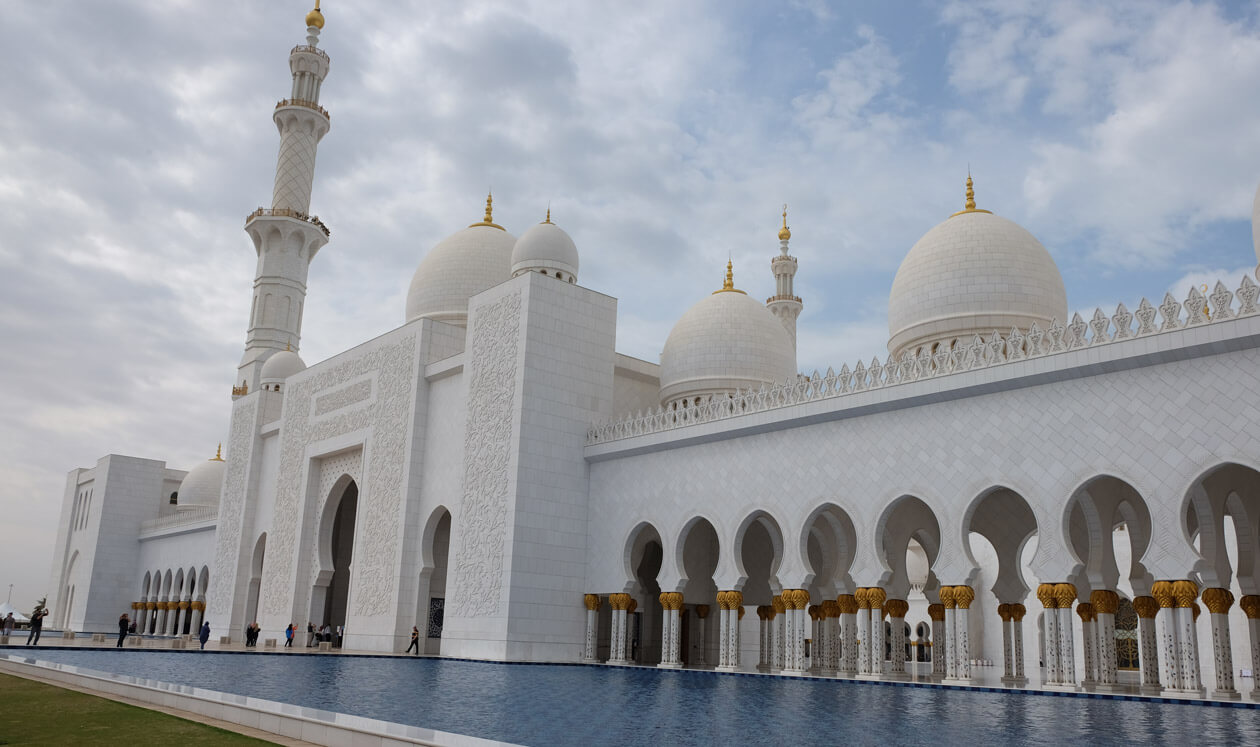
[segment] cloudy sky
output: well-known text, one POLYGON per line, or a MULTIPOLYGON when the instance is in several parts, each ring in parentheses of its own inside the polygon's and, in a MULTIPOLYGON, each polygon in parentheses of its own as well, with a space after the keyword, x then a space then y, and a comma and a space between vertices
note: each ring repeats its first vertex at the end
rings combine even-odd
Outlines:
MULTIPOLYGON (((946 2, 487 0, 328 0, 322 44, 333 60, 321 101, 332 114, 332 131, 321 144, 313 207, 334 233, 311 267, 301 353, 311 364, 401 324, 409 277, 430 246, 480 217, 487 187, 494 187, 497 221, 518 235, 552 206, 553 219, 572 234, 582 255, 581 284, 619 298, 618 348, 654 362, 675 319, 720 284, 726 258, 733 257, 737 285, 756 297, 770 296, 779 212, 787 202, 798 270, 800 365, 806 372, 885 354, 887 294, 899 262, 917 238, 961 206, 969 166, 981 206, 1023 224, 1048 247, 1063 272, 1071 308, 1089 312, 1227 275, 1231 289, 1254 262, 1249 215, 1260 171, 1260 24, 1255 4, 1042 1, 946 2)), ((66 472, 111 452, 153 458, 183 470, 211 456, 227 431, 231 382, 243 347, 255 256, 242 227, 245 214, 269 201, 278 139, 269 113, 289 89, 288 49, 303 40, 307 0, 19 0, 6 5, 0 63, 0 314, 5 363, 0 368, 0 591, 25 608, 45 593, 66 472)))

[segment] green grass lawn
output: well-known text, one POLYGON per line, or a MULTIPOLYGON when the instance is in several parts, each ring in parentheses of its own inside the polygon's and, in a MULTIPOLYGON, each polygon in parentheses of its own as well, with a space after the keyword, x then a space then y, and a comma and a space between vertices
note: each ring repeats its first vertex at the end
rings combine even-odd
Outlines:
POLYGON ((134 744, 215 745, 261 745, 270 743, 162 713, 5 674, 0 674, 0 745, 81 745, 134 744))

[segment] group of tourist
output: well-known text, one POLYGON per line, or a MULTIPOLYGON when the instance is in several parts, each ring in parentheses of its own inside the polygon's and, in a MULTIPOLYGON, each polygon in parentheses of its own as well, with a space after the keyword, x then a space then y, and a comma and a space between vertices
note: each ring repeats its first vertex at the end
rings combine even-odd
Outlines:
MULTIPOLYGON (((118 648, 122 648, 125 640, 128 635, 136 632, 136 624, 130 620, 129 614, 123 612, 118 621, 118 630, 119 634, 116 646, 118 648)), ((210 636, 210 625, 208 621, 203 621, 198 633, 198 639, 200 643, 200 649, 204 650, 206 644, 210 636)), ((46 609, 44 614, 47 614, 46 609)))
POLYGON ((246 640, 245 645, 247 647, 256 647, 261 628, 258 622, 254 621, 249 624, 245 631, 246 640))
MULTIPOLYGON (((312 647, 318 643, 326 642, 331 644, 335 647, 340 648, 342 643, 344 632, 344 626, 336 626, 335 632, 333 627, 326 623, 322 627, 317 629, 313 622, 308 622, 306 647, 312 647)), ((285 648, 292 647, 294 639, 298 631, 298 627, 291 622, 285 629, 285 648)))

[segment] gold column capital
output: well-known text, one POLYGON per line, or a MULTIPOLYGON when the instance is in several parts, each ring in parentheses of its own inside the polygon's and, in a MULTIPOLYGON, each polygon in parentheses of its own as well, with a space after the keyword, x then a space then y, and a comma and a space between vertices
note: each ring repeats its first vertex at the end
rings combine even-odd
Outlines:
POLYGON ((859 604, 855 595, 849 594, 842 594, 837 597, 836 602, 839 609, 839 614, 856 614, 859 608, 859 604))
POLYGON ((755 609, 760 620, 768 620, 773 619, 773 608, 769 605, 760 605, 755 609))
POLYGON ((1007 622, 1011 621, 1012 617, 1010 609, 1011 605, 1007 603, 1000 603, 997 608, 997 612, 1000 618, 1003 622, 1007 622))
POLYGON ((710 606, 703 604, 695 607, 696 614, 701 620, 706 619, 710 611, 710 606))
POLYGON ((975 591, 969 586, 954 586, 954 597, 957 608, 962 609, 969 609, 970 605, 975 598, 975 591))
POLYGON ((583 598, 585 609, 589 611, 596 611, 600 609, 601 601, 599 594, 585 594, 583 598))
POLYGON ((891 599, 886 602, 884 606, 891 618, 904 618, 910 606, 906 600, 896 599, 891 599))
POLYGON ((1133 599, 1132 603, 1136 613, 1141 618, 1150 619, 1154 619, 1158 612, 1160 605, 1154 597, 1150 596, 1138 596, 1133 599))
POLYGON ((1196 602, 1191 602, 1190 608, 1192 611, 1192 620, 1196 622, 1201 614, 1201 609, 1200 605, 1196 602))
POLYGON ((939 622, 944 621, 945 617, 945 605, 938 603, 934 604, 929 604, 928 609, 929 616, 931 620, 939 622))
POLYGON ((1192 606, 1198 596, 1198 587, 1193 581, 1187 580, 1177 580, 1172 583, 1172 592, 1176 602, 1176 606, 1180 608, 1187 608, 1192 606))
POLYGON ((1119 603, 1119 596, 1116 592, 1109 590, 1096 590, 1091 592, 1090 597, 1090 603, 1097 614, 1114 614, 1118 611, 1119 603))
POLYGON ((205 601, 193 601, 190 605, 191 609, 198 611, 204 611, 205 607, 205 601))
POLYGON ((1260 619, 1260 595, 1245 595, 1240 599, 1239 604, 1247 618, 1252 619, 1260 619))
POLYGON ((627 603, 626 612, 633 614, 637 609, 638 603, 637 598, 631 597, 627 603))
POLYGON ((1077 592, 1075 586, 1069 583, 1056 583, 1054 587, 1054 592, 1058 607, 1062 609, 1070 609, 1077 596, 1077 592))
POLYGON ((1036 595, 1045 608, 1050 609, 1056 609, 1058 605, 1055 595, 1055 584, 1043 583, 1037 587, 1036 595))
POLYGON ((628 609, 631 598, 629 594, 623 593, 614 593, 609 595, 610 605, 611 609, 615 611, 624 611, 628 609))
POLYGON ((782 596, 783 595, 775 595, 772 599, 772 607, 776 615, 785 612, 787 608, 786 603, 782 596))
POLYGON ((1161 608, 1170 608, 1174 606, 1175 597, 1173 589, 1173 582, 1169 581, 1157 581, 1152 584, 1151 595, 1156 601, 1161 608))
POLYGON ((882 609, 887 597, 886 591, 880 587, 870 587, 867 591, 871 609, 882 609))
POLYGON ((1205 590, 1202 595, 1203 601, 1205 605, 1212 614, 1227 614, 1234 601, 1234 596, 1228 589, 1220 588, 1210 588, 1205 590))
POLYGON ((1026 614, 1027 611, 1025 606, 1021 603, 1012 603, 1009 608, 1012 619, 1015 622, 1021 622, 1026 614))
POLYGON ((854 597, 857 603, 858 609, 870 609, 870 590, 866 587, 859 587, 855 592, 854 597))
POLYGON ((942 586, 939 590, 939 597, 945 610, 951 609, 955 609, 956 605, 955 592, 955 587, 949 586, 942 586))
POLYGON ((741 605, 736 608, 737 612, 737 619, 742 620, 745 614, 745 607, 741 605))
POLYGON ((1092 622, 1096 619, 1093 606, 1089 603, 1082 603, 1077 605, 1077 613, 1083 622, 1092 622))

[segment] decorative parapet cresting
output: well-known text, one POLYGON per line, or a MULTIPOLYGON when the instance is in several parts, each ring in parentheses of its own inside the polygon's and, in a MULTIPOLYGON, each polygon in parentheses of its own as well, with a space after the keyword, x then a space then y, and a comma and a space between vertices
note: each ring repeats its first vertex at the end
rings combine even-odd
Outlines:
POLYGON ((218 506, 197 506, 183 509, 174 514, 142 522, 140 526, 140 534, 144 535, 155 532, 182 526, 201 523, 216 520, 219 512, 218 506))
POLYGON ((1220 280, 1208 294, 1193 286, 1183 304, 1167 292, 1157 307, 1143 297, 1136 311, 1130 312, 1122 302, 1111 315, 1098 308, 1087 323, 1077 312, 1066 326, 1056 319, 1045 329, 1034 323, 1025 334, 1015 327, 1005 334, 999 331, 935 351, 905 352, 897 361, 872 358, 869 364, 858 361, 852 369, 846 364, 837 372, 829 368, 825 375, 818 372, 785 383, 725 396, 716 396, 685 406, 642 411, 593 426, 587 433, 587 445, 595 445, 825 399, 984 368, 1193 327, 1257 314, 1260 287, 1246 274, 1234 293, 1220 280))

